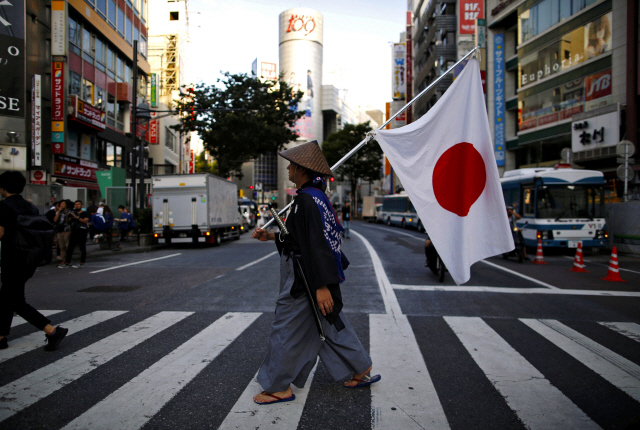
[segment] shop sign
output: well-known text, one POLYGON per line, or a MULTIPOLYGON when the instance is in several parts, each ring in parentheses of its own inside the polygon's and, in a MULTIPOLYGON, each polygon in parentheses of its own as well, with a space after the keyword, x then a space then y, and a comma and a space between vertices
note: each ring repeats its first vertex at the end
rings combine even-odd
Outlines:
POLYGON ((46 171, 42 170, 31 170, 31 179, 30 183, 35 184, 37 184, 46 185, 47 183, 46 171))
POLYGON ((305 8, 297 8, 286 11, 280 15, 280 23, 279 28, 280 32, 279 39, 280 43, 292 40, 306 40, 318 42, 322 44, 323 32, 322 15, 305 8))
POLYGON ((10 1, 0 1, 1 10, 0 19, 0 116, 25 118, 25 57, 24 53, 25 39, 25 7, 24 0, 12 0, 10 1))
MULTIPOLYGON (((147 133, 147 139, 150 144, 157 144, 159 143, 158 136, 158 120, 154 119, 152 119, 150 122, 149 129, 147 133)), ((154 118, 158 115, 154 112, 152 112, 151 115, 154 118)))
POLYGON ((406 48, 404 43, 395 43, 393 46, 392 71, 392 77, 393 99, 396 100, 404 100, 406 87, 405 80, 405 64, 406 48))
POLYGON ((611 104, 612 86, 612 78, 611 69, 606 70, 585 78, 585 111, 589 111, 611 104))
POLYGON ((519 67, 519 87, 532 84, 550 76, 573 67, 611 51, 612 47, 612 35, 610 25, 612 21, 612 13, 610 12, 581 27, 577 28, 535 52, 522 58, 519 67), (558 52, 565 53, 558 58, 558 52))
POLYGON ((486 48, 486 23, 485 19, 477 19, 475 29, 475 45, 481 48, 486 48))
POLYGON ((260 75, 259 73, 260 78, 274 80, 278 80, 277 68, 277 64, 275 63, 264 62, 260 62, 260 75))
POLYGON ((56 56, 67 56, 68 43, 67 36, 66 2, 63 0, 53 0, 51 3, 51 55, 56 56))
POLYGON ((497 166, 504 166, 505 160, 505 153, 504 149, 505 143, 505 85, 504 34, 499 33, 494 35, 494 146, 494 150, 497 166))
POLYGON ((66 178, 86 180, 94 182, 97 182, 96 173, 98 166, 97 164, 73 157, 62 155, 54 155, 54 175, 59 177, 66 178))
POLYGON ((191 174, 195 173, 195 154, 193 149, 191 149, 190 152, 189 171, 190 175, 191 174))
POLYGON ((460 8, 459 13, 459 19, 460 23, 459 28, 459 34, 475 34, 476 20, 480 19, 484 19, 484 0, 460 0, 459 3, 460 8))
POLYGON ((41 89, 42 91, 41 76, 36 74, 32 78, 32 115, 31 128, 32 132, 31 134, 32 166, 42 166, 42 156, 41 152, 42 148, 42 104, 41 102, 42 98, 41 89))
POLYGON ((620 115, 619 108, 615 111, 585 119, 572 122, 572 149, 573 153, 605 147, 609 147, 617 145, 620 141, 619 130, 620 115))
POLYGON ((61 132, 52 132, 52 154, 64 154, 64 134, 61 132))
POLYGON ((105 130, 106 126, 105 120, 106 118, 106 114, 97 108, 79 99, 76 95, 69 96, 70 105, 72 109, 70 112, 70 118, 77 120, 99 130, 105 130))
POLYGON ((155 73, 151 73, 150 76, 150 85, 151 89, 150 98, 150 107, 157 108, 157 74, 155 73))
POLYGON ((553 123, 558 121, 558 113, 552 113, 539 117, 538 120, 538 126, 541 126, 553 123))
POLYGON ((64 69, 63 62, 52 62, 52 69, 52 121, 64 121, 64 80, 64 69))

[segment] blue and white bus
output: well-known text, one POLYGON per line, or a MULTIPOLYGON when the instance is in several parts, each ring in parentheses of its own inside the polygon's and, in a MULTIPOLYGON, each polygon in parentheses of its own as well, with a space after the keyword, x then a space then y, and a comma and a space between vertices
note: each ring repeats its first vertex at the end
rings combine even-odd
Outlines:
POLYGON ((393 225, 400 226, 404 228, 412 227, 422 231, 423 227, 418 215, 407 194, 403 193, 401 194, 397 194, 384 196, 380 212, 379 219, 382 222, 390 226, 393 225))
POLYGON ((585 247, 605 247, 607 239, 604 212, 604 180, 603 173, 598 171, 573 169, 559 165, 554 168, 530 168, 507 171, 501 181, 506 206, 512 206, 521 217, 516 223, 521 230, 527 246, 535 247, 539 238, 543 247, 577 248, 579 241, 585 247))

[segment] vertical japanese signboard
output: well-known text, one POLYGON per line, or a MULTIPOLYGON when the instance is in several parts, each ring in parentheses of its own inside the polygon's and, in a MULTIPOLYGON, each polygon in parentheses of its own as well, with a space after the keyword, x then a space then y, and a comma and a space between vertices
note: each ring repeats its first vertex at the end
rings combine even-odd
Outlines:
POLYGON ((459 34, 475 34, 476 19, 484 19, 484 0, 460 0, 459 3, 460 8, 459 15, 459 34))
POLYGON ((155 108, 159 107, 157 105, 157 74, 155 73, 151 73, 150 76, 150 88, 151 86, 150 101, 151 107, 155 108))
POLYGON ((505 86, 504 82, 505 76, 504 47, 504 34, 495 34, 494 37, 494 131, 495 157, 497 162, 497 166, 504 166, 505 160, 505 153, 504 149, 505 141, 505 103, 504 90, 505 86))
POLYGON ((52 106, 51 110, 52 118, 52 154, 64 154, 64 125, 65 103, 64 76, 64 62, 52 62, 52 69, 51 93, 52 106))
POLYGON ((405 67, 406 53, 405 44, 401 43, 396 43, 393 46, 392 83, 393 93, 393 100, 405 100, 405 67))
POLYGON ((188 173, 191 174, 195 173, 195 156, 194 151, 192 148, 190 151, 189 171, 188 173))
POLYGON ((51 5, 51 56, 67 56, 68 45, 67 34, 66 5, 66 1, 62 0, 52 0, 51 5))
POLYGON ((24 54, 25 40, 25 6, 23 0, 0 1, 0 116, 7 116, 25 118, 25 58, 24 54))
POLYGON ((32 152, 31 157, 31 166, 42 166, 42 156, 41 152, 42 144, 41 132, 42 122, 42 96, 41 92, 42 88, 41 80, 41 76, 36 74, 32 78, 32 100, 31 149, 32 152))
MULTIPOLYGON (((407 10, 406 15, 406 100, 409 101, 413 98, 412 91, 412 12, 407 10)), ((412 107, 410 106, 406 111, 406 124, 412 123, 412 107)))

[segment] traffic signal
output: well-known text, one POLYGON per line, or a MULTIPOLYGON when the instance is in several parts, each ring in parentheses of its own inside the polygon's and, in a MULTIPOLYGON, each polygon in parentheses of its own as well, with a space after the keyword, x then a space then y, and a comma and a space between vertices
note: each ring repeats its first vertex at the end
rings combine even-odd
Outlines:
POLYGON ((276 200, 275 196, 272 196, 271 200, 272 198, 272 201, 274 201, 276 200))
POLYGON ((252 191, 254 187, 253 186, 253 185, 250 185, 249 187, 252 191))
POLYGON ((334 180, 334 177, 331 177, 330 180, 330 182, 334 182, 335 178, 334 180))

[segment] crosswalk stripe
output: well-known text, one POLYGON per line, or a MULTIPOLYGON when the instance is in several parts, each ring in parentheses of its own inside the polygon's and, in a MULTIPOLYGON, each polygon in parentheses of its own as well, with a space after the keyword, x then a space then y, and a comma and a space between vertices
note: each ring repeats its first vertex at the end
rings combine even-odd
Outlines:
POLYGON ((370 353, 373 363, 372 374, 381 374, 381 381, 371 386, 372 405, 372 429, 450 429, 447 419, 409 322, 405 315, 377 315, 371 314, 369 319, 370 323, 370 353))
MULTIPOLYGON (((14 317, 11 326, 12 328, 26 323, 26 321, 21 317, 14 317)), ((64 311, 62 310, 40 310, 39 312, 46 317, 62 312, 64 311)))
POLYGON ((95 343, 69 356, 52 363, 0 388, 0 422, 10 417, 18 412, 86 374, 98 367, 180 321, 194 312, 161 312, 95 343))
POLYGON ((270 405, 258 405, 253 400, 253 396, 261 392, 262 388, 256 380, 257 374, 248 385, 219 428, 219 430, 244 429, 296 429, 300 420, 317 367, 318 361, 316 364, 310 373, 304 388, 295 390, 296 399, 292 401, 270 405))
MULTIPOLYGON (((22 354, 44 346, 44 335, 41 331, 12 340, 8 349, 0 351, 0 363, 22 354)), ((69 336, 100 323, 126 313, 126 311, 97 311, 59 324, 69 330, 69 336)))
POLYGON ((592 370, 636 400, 640 402, 640 366, 624 358, 565 325, 556 320, 519 319, 524 323, 538 333, 592 370))
POLYGON ((613 322, 600 322, 600 324, 634 340, 640 343, 640 325, 635 323, 613 322))
POLYGON ((531 364, 480 318, 476 317, 443 317, 469 353, 510 407, 529 429, 571 428, 582 429, 599 429, 600 427, 596 424, 580 409, 558 389, 554 386, 531 364))
POLYGON ((115 429, 128 430, 140 428, 210 363, 249 326, 262 314, 259 313, 228 313, 174 350, 67 425, 64 429, 115 429))

